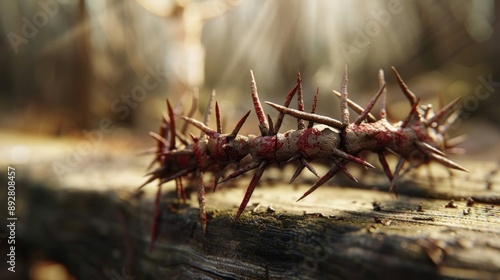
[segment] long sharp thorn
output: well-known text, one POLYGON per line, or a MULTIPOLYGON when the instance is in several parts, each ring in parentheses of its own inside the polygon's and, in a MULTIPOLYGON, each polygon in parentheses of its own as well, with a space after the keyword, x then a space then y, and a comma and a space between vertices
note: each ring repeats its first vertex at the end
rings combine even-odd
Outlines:
POLYGON ((249 171, 258 167, 260 163, 256 162, 252 162, 244 167, 237 170, 230 174, 226 177, 222 179, 219 183, 223 183, 227 181, 235 178, 249 171))
POLYGON ((410 111, 408 115, 401 125, 402 128, 406 127, 411 121, 415 113, 417 113, 417 109, 419 101, 419 99, 417 99, 415 103, 413 103, 410 111))
POLYGON ((149 253, 153 250, 157 235, 158 231, 158 226, 160 221, 161 215, 160 203, 161 191, 161 185, 159 185, 156 193, 155 202, 155 209, 153 222, 151 232, 149 248, 149 253))
MULTIPOLYGON (((311 113, 311 114, 315 114, 318 100, 319 91, 319 87, 317 87, 316 93, 315 93, 312 106, 311 113)), ((314 126, 314 122, 313 121, 309 121, 308 126, 308 128, 312 128, 314 126)))
POLYGON ((432 123, 441 121, 440 120, 440 119, 447 115, 452 111, 453 111, 455 106, 461 99, 461 97, 459 97, 455 99, 443 108, 438 111, 434 116, 427 120, 427 125, 432 125, 432 123))
POLYGON ((274 127, 272 119, 270 115, 268 113, 267 116, 268 122, 270 126, 269 127, 269 135, 273 136, 277 134, 277 131, 274 131, 274 127))
POLYGON ((217 172, 215 175, 214 179, 214 183, 213 192, 215 192, 217 188, 219 181, 222 175, 220 172, 217 172))
POLYGON ((300 160, 303 165, 312 173, 317 177, 319 178, 319 176, 317 172, 313 166, 306 160, 303 158, 300 159, 300 160))
MULTIPOLYGON (((188 112, 187 117, 192 117, 195 113, 198 107, 199 91, 198 87, 193 89, 193 93, 190 111, 188 112)), ((186 134, 187 128, 187 123, 184 123, 184 124, 181 130, 181 134, 184 135, 186 134)))
MULTIPOLYGON (((207 126, 199 121, 198 120, 183 116, 182 119, 199 129, 205 134, 212 138, 216 136, 217 134, 217 132, 207 126)), ((202 135, 201 137, 203 137, 202 135)))
MULTIPOLYGON (((291 101, 297 90, 299 85, 297 83, 288 94, 283 105, 284 107, 288 107, 291 102, 291 101)), ((283 121, 285 114, 286 113, 280 112, 278 115, 277 119, 275 124, 274 131, 279 131, 283 121)))
POLYGON ((437 162, 445 166, 450 168, 459 170, 463 171, 468 172, 468 170, 458 164, 447 158, 434 153, 431 153, 427 155, 427 156, 437 162))
MULTIPOLYGON (((359 114, 360 114, 365 110, 362 107, 353 101, 349 99, 348 98, 348 103, 349 107, 359 114)), ((375 122, 378 120, 370 113, 368 113, 367 118, 369 122, 375 122)), ((338 92, 334 90, 331 91, 339 98, 341 97, 341 93, 338 92)))
POLYGON ((202 175, 200 171, 197 171, 196 178, 197 176, 198 184, 198 198, 199 208, 200 218, 202 222, 202 225, 203 233, 206 234, 206 222, 207 224, 205 205, 205 186, 202 179, 202 175))
POLYGON ((221 122, 219 106, 217 100, 215 103, 216 120, 217 129, 217 133, 221 134, 222 133, 222 129, 221 122))
POLYGON ((337 149, 336 148, 333 152, 338 156, 342 158, 370 168, 375 168, 375 167, 361 158, 348 154, 341 150, 337 149))
POLYGON ((397 80, 400 87, 404 94, 410 102, 411 105, 414 105, 417 101, 417 99, 415 95, 410 91, 408 87, 404 82, 399 74, 395 68, 396 67, 391 67, 392 70, 397 80))
POLYGON ((235 137, 236 136, 243 125, 251 112, 251 110, 249 110, 238 122, 237 124, 231 133, 231 136, 235 137))
POLYGON ((349 120, 348 101, 348 95, 347 88, 348 80, 348 76, 347 63, 345 66, 343 79, 341 85, 341 112, 342 122, 345 124, 350 124, 349 120))
POLYGON ((349 172, 345 166, 341 165, 338 166, 343 173, 350 179, 356 183, 358 183, 358 180, 349 172))
MULTIPOLYGON (((165 138, 154 132, 151 132, 150 130, 149 135, 150 136, 165 146, 166 145, 168 145, 167 140, 165 138)), ((158 149, 157 152, 157 153, 162 152, 162 149, 158 149)))
POLYGON ((354 123, 358 125, 365 120, 373 107, 383 92, 386 86, 384 83, 377 93, 370 101, 364 110, 357 118, 354 123))
MULTIPOLYGON (((208 126, 208 122, 209 123, 213 105, 215 98, 216 92, 217 91, 213 90, 209 99, 205 113, 204 118, 203 124, 206 126, 208 126)), ((203 138, 206 132, 202 130, 200 133, 200 139, 203 138)))
POLYGON ((300 118, 322 124, 338 129, 342 129, 345 125, 341 122, 332 118, 327 117, 308 113, 299 111, 295 109, 291 109, 271 102, 266 101, 266 105, 267 104, 273 107, 279 111, 290 115, 295 117, 300 118))
MULTIPOLYGON (((297 100, 297 110, 304 112, 304 104, 302 86, 302 81, 300 72, 298 69, 297 74, 297 83, 299 84, 297 100)), ((297 124, 298 130, 301 130, 305 128, 304 120, 300 118, 297 118, 297 124)))
POLYGON ((267 136, 269 132, 269 123, 268 123, 263 109, 258 95, 257 86, 256 84, 254 75, 252 70, 250 71, 251 77, 251 93, 254 106, 259 123, 259 126, 261 133, 262 136, 267 136))
POLYGON ((319 176, 317 172, 312 165, 299 155, 297 158, 300 157, 300 161, 301 163, 297 168, 295 172, 291 178, 289 182, 290 183, 292 183, 296 178, 301 173, 305 166, 311 173, 312 173, 317 177, 319 178, 319 176))
POLYGON ((298 177, 304 168, 306 166, 302 164, 300 164, 297 168, 290 180, 289 183, 290 184, 298 177))
POLYGON ((446 156, 445 153, 438 149, 424 142, 416 141, 416 145, 422 149, 426 154, 429 153, 434 153, 438 154, 442 156, 446 156))
POLYGON ((261 162, 251 181, 248 186, 243 199, 236 213, 234 221, 237 221, 240 216, 246 207, 251 197, 253 192, 256 187, 258 182, 263 174, 267 166, 267 161, 262 161, 264 162, 261 162))
POLYGON ((331 169, 323 176, 312 186, 295 202, 297 202, 305 198, 306 197, 330 179, 340 170, 338 166, 338 164, 331 169))
POLYGON ((159 154, 159 155, 170 156, 186 155, 189 156, 193 155, 194 151, 193 149, 185 149, 183 150, 179 150, 167 151, 159 154))
MULTIPOLYGON (((386 108, 386 104, 387 88, 384 88, 383 91, 381 99, 381 103, 380 116, 381 119, 386 119, 387 115, 386 108)), ((381 69, 379 69, 378 77, 379 81, 379 85, 381 88, 383 84, 384 86, 386 83, 384 75, 384 71, 381 69)))
POLYGON ((169 149, 171 150, 175 149, 175 137, 176 133, 175 124, 175 118, 174 113, 171 106, 170 102, 167 99, 168 116, 169 114, 170 123, 169 129, 170 128, 170 135, 169 149))
POLYGON ((384 171, 390 182, 392 182, 393 178, 392 172, 391 171, 384 154, 383 152, 378 152, 378 156, 379 160, 380 163, 383 168, 384 171))
POLYGON ((393 192, 397 195, 396 196, 398 195, 397 192, 395 183, 405 163, 405 159, 404 158, 400 156, 397 163, 394 174, 393 175, 393 179, 390 184, 389 192, 393 192))
POLYGON ((153 181, 159 178, 159 176, 157 175, 153 175, 155 176, 150 176, 152 177, 148 178, 148 180, 141 185, 139 186, 137 190, 140 190, 141 189, 148 184, 153 181))
POLYGON ((184 176, 192 172, 197 168, 193 167, 192 168, 184 169, 180 171, 179 171, 174 174, 170 176, 165 178, 161 178, 160 183, 162 184, 168 182, 177 178, 183 177, 184 176))

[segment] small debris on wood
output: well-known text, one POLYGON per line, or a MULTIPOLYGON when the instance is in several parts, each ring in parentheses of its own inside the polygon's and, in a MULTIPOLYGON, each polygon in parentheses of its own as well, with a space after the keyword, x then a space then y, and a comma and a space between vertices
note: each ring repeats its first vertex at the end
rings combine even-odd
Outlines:
POLYGON ((375 211, 379 211, 383 210, 381 208, 380 202, 376 200, 372 202, 373 210, 375 211))
POLYGON ((386 226, 389 226, 392 222, 391 220, 387 219, 381 219, 375 216, 373 216, 375 222, 378 223, 382 224, 386 226))
POLYGON ((268 206, 266 210, 267 213, 273 213, 277 211, 272 207, 272 206, 268 206))
POLYGON ((475 203, 475 202, 471 197, 467 197, 466 202, 467 200, 467 204, 465 204, 469 207, 473 206, 475 203))
POLYGON ((435 221, 435 218, 433 217, 420 217, 416 216, 412 218, 413 220, 426 221, 435 221))
POLYGON ((471 208, 470 207, 468 208, 463 210, 463 214, 465 215, 469 215, 471 212, 471 208))
POLYGON ((458 208, 457 204, 455 203, 453 199, 449 201, 448 204, 445 205, 446 208, 458 208))
POLYGON ((252 214, 256 214, 260 207, 261 207, 261 203, 257 203, 255 207, 253 208, 251 212, 252 214))
POLYGON ((421 203, 418 205, 417 212, 424 212, 423 208, 423 204, 421 203))
POLYGON ((321 213, 315 212, 310 212, 304 211, 303 214, 305 216, 313 216, 319 218, 327 218, 327 216, 321 213))

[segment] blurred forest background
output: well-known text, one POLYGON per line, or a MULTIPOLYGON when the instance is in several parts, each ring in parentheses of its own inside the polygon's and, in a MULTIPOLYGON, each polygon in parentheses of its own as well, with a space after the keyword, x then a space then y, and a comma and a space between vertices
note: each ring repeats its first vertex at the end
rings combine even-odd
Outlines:
MULTIPOLYGON (((140 146, 149 146, 154 141, 144 140, 148 131, 157 129, 167 97, 175 104, 181 101, 188 108, 193 90, 198 87, 200 94, 199 112, 204 112, 210 91, 215 88, 228 127, 251 107, 249 92, 249 69, 254 70, 262 99, 280 103, 295 82, 297 69, 302 73, 307 109, 317 86, 320 90, 319 112, 338 117, 339 102, 331 93, 331 89, 339 89, 344 63, 349 65, 349 92, 352 99, 363 105, 378 90, 377 69, 384 68, 389 86, 388 104, 396 121, 410 109, 398 88, 389 67, 395 66, 409 86, 425 102, 438 106, 440 95, 447 102, 458 96, 468 97, 463 104, 466 114, 460 128, 469 134, 484 135, 468 147, 473 150, 498 142, 500 75, 500 7, 496 1, 419 1, 397 0, 362 1, 271 1, 217 0, 193 1, 151 0, 28 0, 0 2, 0 29, 4 35, 0 37, 0 133, 12 131, 38 135, 82 137, 83 130, 110 128, 104 132, 126 139, 141 139, 140 146)), ((242 133, 257 133, 256 117, 252 114, 242 133)), ((270 107, 265 107, 269 113, 276 114, 270 107)), ((293 122, 289 121, 288 128, 292 128, 293 122)))

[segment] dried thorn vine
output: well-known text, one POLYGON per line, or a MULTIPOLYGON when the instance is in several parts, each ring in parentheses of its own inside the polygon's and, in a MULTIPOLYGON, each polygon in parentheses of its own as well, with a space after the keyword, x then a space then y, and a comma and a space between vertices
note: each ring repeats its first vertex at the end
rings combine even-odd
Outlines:
POLYGON ((383 169, 390 182, 390 190, 396 192, 396 180, 411 170, 432 162, 436 162, 448 168, 466 171, 466 169, 446 157, 446 152, 453 152, 458 142, 445 136, 458 115, 454 105, 460 100, 456 100, 434 113, 431 106, 419 106, 419 100, 408 88, 396 70, 391 68, 403 93, 411 105, 411 109, 408 115, 403 121, 393 124, 389 123, 386 118, 386 84, 383 71, 379 71, 379 79, 380 89, 364 108, 348 98, 348 79, 346 66, 340 92, 333 91, 341 100, 341 121, 329 117, 316 114, 318 90, 314 98, 311 113, 305 112, 303 98, 300 71, 297 75, 297 83, 288 94, 283 105, 264 102, 279 111, 277 119, 273 122, 270 116, 266 115, 260 101, 253 71, 250 72, 252 101, 259 123, 260 136, 246 136, 238 134, 251 111, 247 112, 238 122, 231 133, 222 133, 219 106, 215 101, 215 110, 217 126, 216 131, 207 126, 216 93, 212 93, 203 123, 192 118, 198 102, 198 93, 193 96, 192 107, 187 116, 180 117, 186 122, 180 132, 176 128, 176 115, 167 99, 168 114, 163 116, 162 123, 158 134, 150 133, 157 142, 156 154, 152 164, 158 163, 159 167, 147 174, 149 178, 140 188, 158 179, 155 216, 151 236, 150 250, 155 242, 160 212, 159 208, 162 183, 174 180, 178 196, 186 200, 182 179, 188 178, 197 182, 200 217, 204 234, 206 233, 205 186, 202 180, 204 172, 214 173, 214 191, 218 184, 235 178, 251 170, 256 169, 235 216, 235 222, 245 209, 259 180, 268 166, 278 163, 298 162, 298 168, 291 178, 291 182, 306 168, 318 177, 320 176, 309 162, 320 159, 330 161, 333 166, 297 200, 303 199, 334 176, 340 171, 356 182, 354 176, 347 170, 346 165, 351 162, 370 168, 375 168, 359 156, 362 151, 370 151, 376 153, 383 169), (279 133, 285 114, 297 118, 297 129, 279 133), (390 169, 386 159, 387 152, 399 156, 394 172, 390 169), (185 137, 187 123, 201 130, 199 138, 192 135, 185 137), (379 98, 382 104, 378 119, 370 113, 379 98), (234 165, 239 166, 236 170, 221 180, 224 171, 234 165), (240 165, 242 159, 248 155, 252 156, 252 161, 244 167, 240 165), (350 123, 349 108, 359 114, 355 121, 350 123), (290 102, 297 92, 297 109, 289 108, 290 102), (308 121, 307 127, 304 121, 308 121))

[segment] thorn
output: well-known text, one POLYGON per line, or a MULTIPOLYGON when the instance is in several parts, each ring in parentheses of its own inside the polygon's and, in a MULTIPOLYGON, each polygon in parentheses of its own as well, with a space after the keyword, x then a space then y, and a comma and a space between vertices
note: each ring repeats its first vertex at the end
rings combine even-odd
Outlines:
POLYGON ((337 163, 337 165, 344 174, 349 178, 356 183, 358 183, 358 180, 349 172, 345 166, 340 164, 341 163, 337 163))
POLYGON ((412 105, 411 109, 408 115, 401 125, 401 129, 402 128, 406 127, 409 124, 413 117, 416 112, 418 116, 418 114, 417 110, 418 104, 420 99, 417 99, 412 105))
POLYGON ((468 170, 458 164, 447 158, 434 153, 431 153, 427 155, 427 156, 437 162, 445 166, 450 168, 459 170, 463 171, 468 172, 468 170))
POLYGON ((395 171, 393 175, 393 179, 390 183, 390 185, 389 192, 393 192, 398 196, 396 187, 395 182, 399 176, 399 174, 405 163, 405 159, 401 156, 400 156, 397 163, 395 171))
POLYGON ((211 138, 212 138, 216 137, 217 133, 217 132, 207 126, 199 121, 198 120, 183 116, 182 119, 199 129, 203 132, 203 135, 200 137, 204 137, 204 134, 206 134, 211 138))
POLYGON ((238 122, 237 124, 231 133, 232 138, 236 137, 236 136, 241 128, 245 122, 247 118, 251 112, 251 110, 249 110, 238 122))
POLYGON ((295 202, 297 202, 305 198, 306 197, 334 176, 339 170, 339 166, 337 165, 336 165, 331 169, 323 176, 311 187, 295 202))
POLYGON ((348 80, 348 76, 347 63, 345 66, 343 79, 341 85, 341 108, 340 106, 341 112, 342 121, 345 125, 350 123, 349 119, 348 102, 348 95, 347 88, 348 80))
MULTIPOLYGON (((299 86, 299 84, 296 84, 288 94, 283 105, 284 107, 288 107, 299 86)), ((282 124, 283 119, 285 114, 282 112, 280 112, 277 118, 277 122, 276 120, 274 131, 277 132, 279 131, 282 124)))
POLYGON ((171 150, 175 149, 175 117, 170 103, 167 98, 167 105, 170 122, 170 136, 169 149, 171 150))
POLYGON ((159 178, 159 176, 157 175, 155 175, 151 177, 147 180, 141 185, 136 189, 139 190, 141 189, 148 184, 155 180, 159 178))
POLYGON ((194 150, 192 149, 184 149, 182 150, 177 150, 167 151, 160 153, 160 155, 169 156, 187 155, 190 156, 194 153, 194 150))
POLYGON ((258 94, 257 87, 252 69, 250 72, 251 76, 251 93, 256 114, 259 121, 259 126, 261 133, 262 136, 267 136, 269 132, 269 125, 265 116, 264 110, 263 110, 258 94))
POLYGON ((277 133, 278 132, 274 131, 274 127, 273 122, 270 115, 268 114, 267 113, 267 118, 269 125, 269 135, 272 136, 276 135, 277 133))
POLYGON ((333 151, 335 155, 347 160, 351 161, 364 166, 371 168, 375 168, 375 167, 361 158, 348 154, 345 152, 339 149, 334 149, 333 151))
POLYGON ((427 125, 428 126, 432 125, 432 123, 441 121, 440 120, 440 119, 447 115, 453 110, 455 105, 461 100, 461 97, 459 97, 455 99, 443 108, 438 111, 435 115, 426 121, 427 125))
POLYGON ((386 159, 384 153, 380 151, 380 152, 376 153, 378 154, 379 161, 382 166, 384 171, 390 182, 392 182, 394 178, 391 171, 386 159))
POLYGON ((446 156, 445 153, 438 149, 432 146, 427 143, 418 141, 416 141, 415 144, 423 150, 426 154, 429 153, 435 153, 437 154, 445 157, 446 156))
POLYGON ((303 165, 312 173, 317 177, 319 178, 319 176, 317 172, 313 166, 306 160, 303 158, 300 159, 300 160, 303 165))
MULTIPOLYGON (((151 132, 150 130, 149 135, 150 136, 159 142, 161 142, 159 143, 164 145, 161 147, 168 145, 167 140, 165 138, 154 132, 151 132)), ((157 153, 161 152, 162 149, 157 149, 157 153)))
POLYGON ((319 115, 312 114, 285 107, 271 102, 266 101, 266 105, 267 104, 273 107, 279 111, 292 116, 303 119, 326 125, 327 125, 333 128, 342 129, 346 126, 341 122, 337 120, 327 117, 319 115))
POLYGON ((367 105, 363 112, 359 115, 355 121, 355 124, 359 125, 360 124, 365 120, 378 99, 383 92, 386 86, 384 83, 377 93, 370 101, 367 105))
MULTIPOLYGON (((205 112, 203 124, 208 127, 208 123, 209 123, 213 105, 215 98, 216 92, 214 89, 212 92, 205 112)), ((201 130, 199 139, 203 138, 206 132, 202 130, 201 130)))
POLYGON ((410 105, 414 106, 413 105, 418 102, 417 101, 415 94, 412 93, 404 82, 399 74, 395 68, 396 67, 391 67, 392 70, 397 80, 400 87, 404 94, 410 102, 410 105))
POLYGON ((222 179, 219 183, 223 183, 230 180, 235 178, 249 171, 258 167, 260 163, 254 161, 244 167, 237 170, 232 173, 226 177, 222 179))
POLYGON ((196 170, 196 167, 190 167, 192 168, 184 169, 182 170, 177 172, 170 176, 165 178, 162 178, 160 181, 161 184, 168 182, 174 179, 182 177, 196 170))
POLYGON ((219 108, 218 103, 219 102, 215 101, 216 120, 217 129, 217 133, 221 134, 222 133, 222 129, 220 116, 220 112, 219 108))
MULTIPOLYGON (((293 158, 296 158, 294 159, 301 158, 299 159, 301 163, 297 168, 295 172, 289 182, 290 183, 292 183, 300 174, 304 168, 304 167, 308 167, 306 168, 317 177, 319 178, 319 176, 317 172, 311 164, 305 159, 299 155, 293 158)), ((287 161, 290 162, 291 160, 287 161)))
MULTIPOLYGON (((387 115, 386 110, 386 104, 387 88, 384 88, 383 90, 381 102, 380 117, 382 119, 386 119, 387 115)), ((381 69, 379 69, 378 80, 379 78, 379 85, 381 88, 383 84, 384 86, 386 83, 384 75, 384 71, 381 69)))
MULTIPOLYGON (((300 111, 304 112, 304 104, 302 88, 302 81, 300 72, 298 69, 297 74, 297 83, 299 86, 298 90, 297 103, 297 110, 300 111)), ((297 129, 300 130, 304 129, 305 127, 304 120, 297 118, 297 129)))
POLYGON ((239 207, 235 216, 234 222, 238 220, 238 219, 246 207, 251 197, 253 192, 256 187, 258 182, 263 174, 267 166, 267 162, 266 161, 262 161, 259 165, 259 166, 247 188, 245 195, 239 207))
MULTIPOLYGON (((359 114, 361 114, 364 110, 362 107, 353 101, 349 99, 348 98, 348 103, 349 107, 359 114)), ((367 118, 369 122, 375 122, 378 120, 370 113, 368 113, 367 118)), ((331 91, 339 98, 341 97, 341 93, 338 92, 334 90, 331 91)))
POLYGON ((215 175, 214 180, 214 187, 213 192, 215 192, 217 188, 218 184, 222 174, 219 172, 218 171, 215 175))
POLYGON ((304 169, 305 165, 301 164, 297 167, 297 169, 296 170, 292 176, 289 182, 290 185, 298 176, 302 171, 304 169))
MULTIPOLYGON (((315 114, 318 100, 319 91, 319 87, 317 87, 316 93, 315 93, 312 106, 311 113, 311 114, 315 114)), ((309 121, 308 126, 308 128, 312 128, 314 126, 314 122, 313 121, 309 121)))

